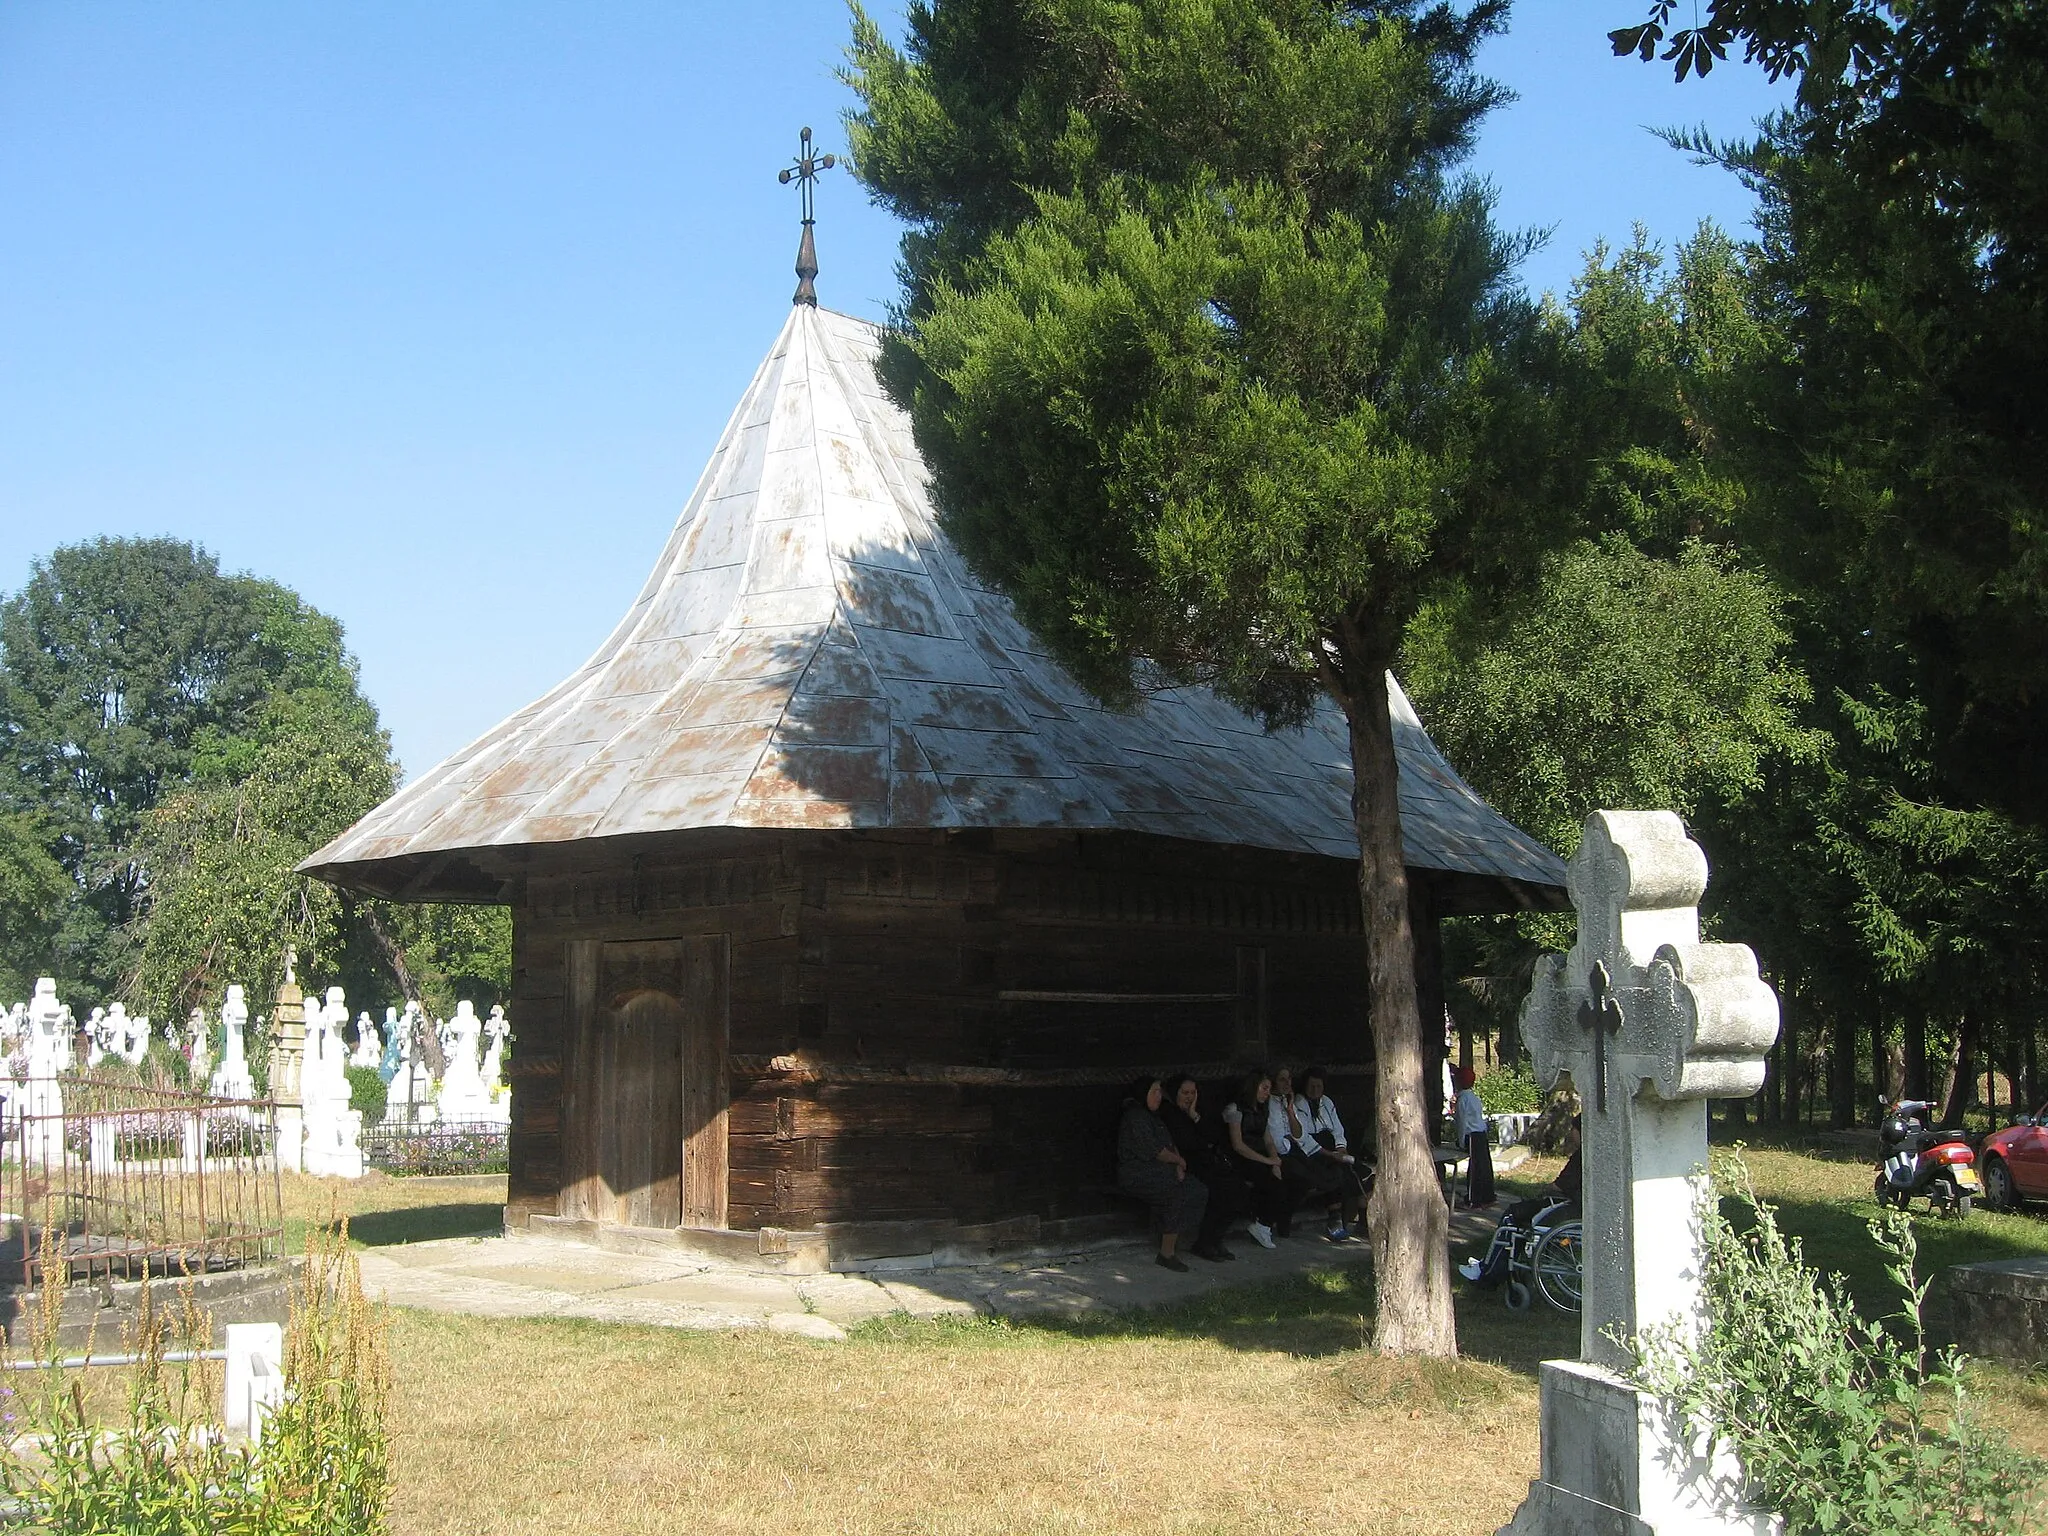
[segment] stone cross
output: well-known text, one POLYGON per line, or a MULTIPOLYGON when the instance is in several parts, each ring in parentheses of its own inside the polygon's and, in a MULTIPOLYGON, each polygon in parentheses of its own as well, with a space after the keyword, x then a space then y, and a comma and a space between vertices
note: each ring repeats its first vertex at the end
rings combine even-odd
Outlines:
POLYGON ((1540 1088, 1553 1089, 1568 1073, 1582 1098, 1584 1258, 1581 1362, 1548 1362, 1543 1368, 1543 1474, 1511 1530, 1520 1533, 1600 1529, 1586 1500, 1642 1523, 1613 1527, 1638 1531, 1763 1531, 1772 1520, 1739 1507, 1739 1481, 1695 1459, 1687 1436, 1673 1440, 1648 1399, 1617 1375, 1631 1365, 1629 1342, 1653 1325, 1697 1326, 1701 1313, 1702 1243, 1697 1211, 1705 1192, 1708 1098, 1748 1098, 1762 1085, 1765 1056, 1778 1034, 1778 1003, 1746 945, 1700 942, 1697 905, 1709 876, 1704 854, 1670 812, 1602 811, 1589 816, 1567 880, 1578 918, 1578 940, 1569 954, 1541 960, 1520 1020, 1540 1088))

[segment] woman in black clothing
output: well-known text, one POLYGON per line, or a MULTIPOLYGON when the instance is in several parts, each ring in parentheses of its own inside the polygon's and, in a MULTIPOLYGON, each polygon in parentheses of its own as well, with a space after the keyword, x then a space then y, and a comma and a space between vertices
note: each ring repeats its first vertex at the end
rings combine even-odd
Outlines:
POLYGON ((1118 1131, 1118 1187, 1148 1202, 1159 1244, 1157 1264, 1184 1274, 1189 1267, 1175 1254, 1180 1235, 1198 1230, 1207 1200, 1207 1192, 1200 1180, 1189 1175, 1185 1159, 1175 1147, 1158 1113, 1163 1100, 1163 1086, 1157 1077, 1145 1077, 1133 1084, 1118 1131))
POLYGON ((1168 1079, 1162 1117, 1191 1174, 1200 1179, 1208 1192, 1208 1202, 1192 1252, 1211 1261, 1233 1260, 1236 1256, 1221 1241, 1230 1224, 1250 1209, 1250 1198, 1244 1179, 1224 1145, 1221 1122, 1200 1113, 1199 1088, 1195 1080, 1184 1074, 1168 1079))
POLYGON ((1221 1113, 1231 1153, 1246 1182, 1253 1215, 1248 1233, 1257 1244, 1268 1249, 1275 1247, 1274 1229, 1284 1229, 1290 1208, 1280 1158, 1273 1150, 1268 1132, 1272 1083, 1263 1072, 1253 1072, 1244 1079, 1235 1101, 1225 1107, 1221 1113))

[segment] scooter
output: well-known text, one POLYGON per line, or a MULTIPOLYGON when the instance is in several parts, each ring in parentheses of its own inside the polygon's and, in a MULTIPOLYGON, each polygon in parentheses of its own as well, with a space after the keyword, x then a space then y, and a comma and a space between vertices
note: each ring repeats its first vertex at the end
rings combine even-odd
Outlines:
POLYGON ((1927 1118, 1934 1106, 1931 1102, 1903 1100, 1891 1105, 1879 1129, 1885 1157, 1874 1182, 1874 1197, 1880 1206, 1890 1203, 1904 1212, 1916 1196, 1926 1196, 1932 1211, 1961 1218, 1968 1215, 1981 1186, 1975 1166, 1975 1153, 1959 1130, 1929 1128, 1927 1118))

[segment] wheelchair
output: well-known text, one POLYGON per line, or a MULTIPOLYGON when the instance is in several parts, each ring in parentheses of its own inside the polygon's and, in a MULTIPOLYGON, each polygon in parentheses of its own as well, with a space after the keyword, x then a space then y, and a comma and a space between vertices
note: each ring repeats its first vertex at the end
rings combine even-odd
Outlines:
POLYGON ((1482 1284, 1498 1267, 1505 1305, 1512 1311, 1527 1311, 1538 1293, 1556 1311, 1576 1315, 1582 1306, 1584 1229, 1575 1202, 1557 1198, 1540 1207, 1526 1226, 1504 1219, 1496 1229, 1486 1254, 1479 1262, 1479 1276, 1466 1275, 1482 1284))

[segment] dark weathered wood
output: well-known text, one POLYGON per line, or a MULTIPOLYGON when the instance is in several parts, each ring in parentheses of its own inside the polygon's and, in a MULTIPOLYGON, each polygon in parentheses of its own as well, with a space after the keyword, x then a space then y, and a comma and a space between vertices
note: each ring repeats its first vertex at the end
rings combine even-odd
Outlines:
POLYGON ((695 1227, 724 1227, 728 1205, 729 996, 728 949, 723 935, 713 935, 684 941, 683 1011, 685 1022, 683 1061, 683 1224, 695 1227))
POLYGON ((618 1222, 803 1229, 820 1220, 1087 1220, 1108 1208, 1119 1090, 1136 1072, 1190 1070, 1208 1084, 1212 1108, 1245 1066, 1273 1055, 1325 1063, 1350 1124, 1369 1125, 1363 968, 1356 921, 1329 905, 1357 899, 1342 862, 1188 849, 1158 840, 1008 832, 983 838, 842 833, 761 834, 775 849, 721 833, 716 855, 699 860, 646 846, 640 868, 536 875, 514 920, 520 1032, 514 1056, 513 1211, 618 1222), (665 963, 681 1041, 677 1213, 621 1210, 602 1168, 624 1154, 592 1117, 609 1090, 579 1021, 598 1013, 616 945, 649 946, 665 963))

